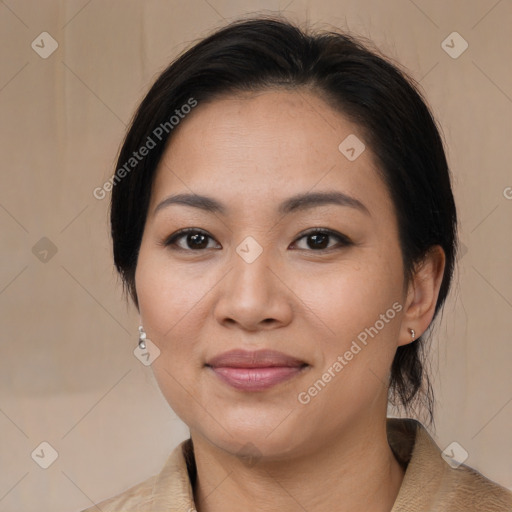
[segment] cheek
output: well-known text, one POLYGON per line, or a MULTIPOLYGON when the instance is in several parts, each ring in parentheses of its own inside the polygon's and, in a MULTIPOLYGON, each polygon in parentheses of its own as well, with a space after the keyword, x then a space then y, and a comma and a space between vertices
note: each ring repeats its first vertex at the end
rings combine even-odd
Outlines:
MULTIPOLYGON (((398 268, 392 268, 384 262, 375 258, 374 261, 361 261, 353 264, 341 266, 327 272, 323 270, 313 273, 305 273, 309 278, 297 279, 294 289, 308 309, 315 313, 317 319, 321 320, 324 327, 330 338, 347 341, 366 328, 372 325, 392 307, 393 303, 402 299, 401 290, 402 283, 398 268)), ((390 312, 395 317, 396 310, 390 312)))
POLYGON ((198 306, 205 292, 204 288, 205 283, 187 279, 183 272, 170 265, 166 258, 157 252, 142 246, 140 252, 135 276, 137 293, 140 309, 140 314, 148 335, 163 351, 168 339, 177 339, 174 332, 179 331, 187 314, 193 314, 194 308, 198 306))
POLYGON ((199 326, 198 315, 205 314, 204 296, 208 289, 207 285, 204 281, 192 282, 185 275, 169 265, 160 255, 145 249, 141 246, 136 273, 136 286, 141 318, 148 337, 160 350, 160 354, 153 362, 151 367, 160 389, 169 404, 178 415, 187 422, 192 421, 188 416, 190 412, 190 393, 196 394, 194 382, 202 361, 199 352, 199 326))
POLYGON ((381 272, 381 265, 359 265, 332 274, 324 279, 308 279, 301 291, 304 302, 315 314, 312 319, 319 318, 318 324, 325 326, 322 330, 327 336, 317 335, 317 350, 322 353, 322 358, 301 389, 301 404, 308 400, 307 410, 312 418, 328 418, 325 423, 335 428, 342 417, 349 418, 360 410, 365 410, 387 393, 390 369, 396 350, 396 342, 400 326, 400 317, 402 309, 400 290, 401 282, 394 274, 381 272), (338 411, 335 416, 331 411, 338 411))
POLYGON ((325 372, 336 375, 329 387, 329 393, 321 393, 323 397, 318 402, 318 407, 331 401, 344 409, 352 399, 355 403, 370 402, 387 382, 396 347, 400 324, 402 305, 400 269, 397 265, 390 267, 386 261, 376 257, 339 268, 334 272, 310 276, 298 292, 309 310, 313 311, 312 322, 316 320, 323 335, 317 336, 318 349, 322 354, 321 364, 317 367, 309 380, 311 384, 322 378, 331 379, 325 372))
MULTIPOLYGON (((164 251, 157 250, 141 245, 135 278, 141 318, 148 337, 160 350, 160 355, 154 362, 152 366, 156 373, 162 373, 166 370, 181 381, 193 380, 194 374, 202 369, 204 355, 204 339, 208 339, 204 332, 208 319, 212 314, 211 294, 220 277, 214 272, 208 272, 195 266, 193 271, 185 265, 172 264, 164 251)), ((172 385, 171 381, 165 385, 172 385)))

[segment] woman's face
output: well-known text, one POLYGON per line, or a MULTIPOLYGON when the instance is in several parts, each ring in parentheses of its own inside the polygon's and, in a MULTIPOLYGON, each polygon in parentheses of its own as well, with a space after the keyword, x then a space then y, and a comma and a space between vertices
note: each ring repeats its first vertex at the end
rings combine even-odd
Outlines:
POLYGON ((405 344, 402 326, 404 293, 403 268, 394 209, 386 187, 377 174, 370 147, 362 151, 360 130, 312 93, 282 90, 232 97, 198 105, 176 130, 156 174, 136 271, 136 286, 142 322, 149 338, 162 351, 152 365, 159 386, 172 408, 191 429, 191 434, 235 454, 248 442, 262 455, 276 458, 315 451, 371 422, 385 418, 390 367, 398 344, 405 344), (172 235, 186 227, 192 234, 172 235), (172 202, 169 198, 184 194, 187 198, 172 202))

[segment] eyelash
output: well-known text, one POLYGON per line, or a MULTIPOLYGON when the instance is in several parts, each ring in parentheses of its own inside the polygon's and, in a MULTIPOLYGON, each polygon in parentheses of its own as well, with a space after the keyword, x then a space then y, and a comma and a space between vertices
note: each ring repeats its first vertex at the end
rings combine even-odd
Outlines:
MULTIPOLYGON (((327 252, 352 245, 354 244, 349 238, 342 234, 332 230, 323 228, 313 228, 300 234, 294 243, 309 236, 317 234, 329 236, 338 240, 338 246, 333 246, 317 250, 313 249, 297 249, 312 252, 327 252)), ((176 232, 162 242, 162 245, 173 250, 180 250, 188 252, 200 252, 205 250, 208 248, 198 249, 193 249, 180 247, 176 245, 177 241, 189 234, 200 234, 214 240, 206 231, 196 228, 185 228, 176 232)))

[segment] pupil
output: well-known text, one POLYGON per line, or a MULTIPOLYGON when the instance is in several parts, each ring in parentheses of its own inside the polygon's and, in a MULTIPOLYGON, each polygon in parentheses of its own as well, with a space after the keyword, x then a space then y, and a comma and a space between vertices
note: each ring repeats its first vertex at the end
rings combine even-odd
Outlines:
POLYGON ((189 240, 192 240, 192 244, 194 248, 203 248, 204 242, 206 238, 205 235, 204 235, 200 233, 196 233, 196 234, 189 235, 189 240))
POLYGON ((325 243, 328 238, 328 235, 324 234, 313 234, 315 235, 310 235, 310 238, 315 241, 314 242, 313 247, 319 248, 323 248, 322 249, 326 247, 325 243))

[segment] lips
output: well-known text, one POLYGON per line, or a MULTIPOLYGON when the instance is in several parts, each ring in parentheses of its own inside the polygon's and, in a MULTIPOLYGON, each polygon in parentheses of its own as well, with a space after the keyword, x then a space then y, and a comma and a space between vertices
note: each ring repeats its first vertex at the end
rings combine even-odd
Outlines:
POLYGON ((207 363, 207 366, 216 367, 258 368, 273 367, 293 367, 302 366, 306 364, 305 362, 287 355, 283 353, 271 350, 248 351, 242 350, 233 350, 214 357, 207 363))
POLYGON ((214 357, 205 364, 223 381, 235 389, 247 391, 263 391, 300 374, 308 365, 303 361, 280 352, 269 350, 250 351, 238 350, 233 350, 214 357))

